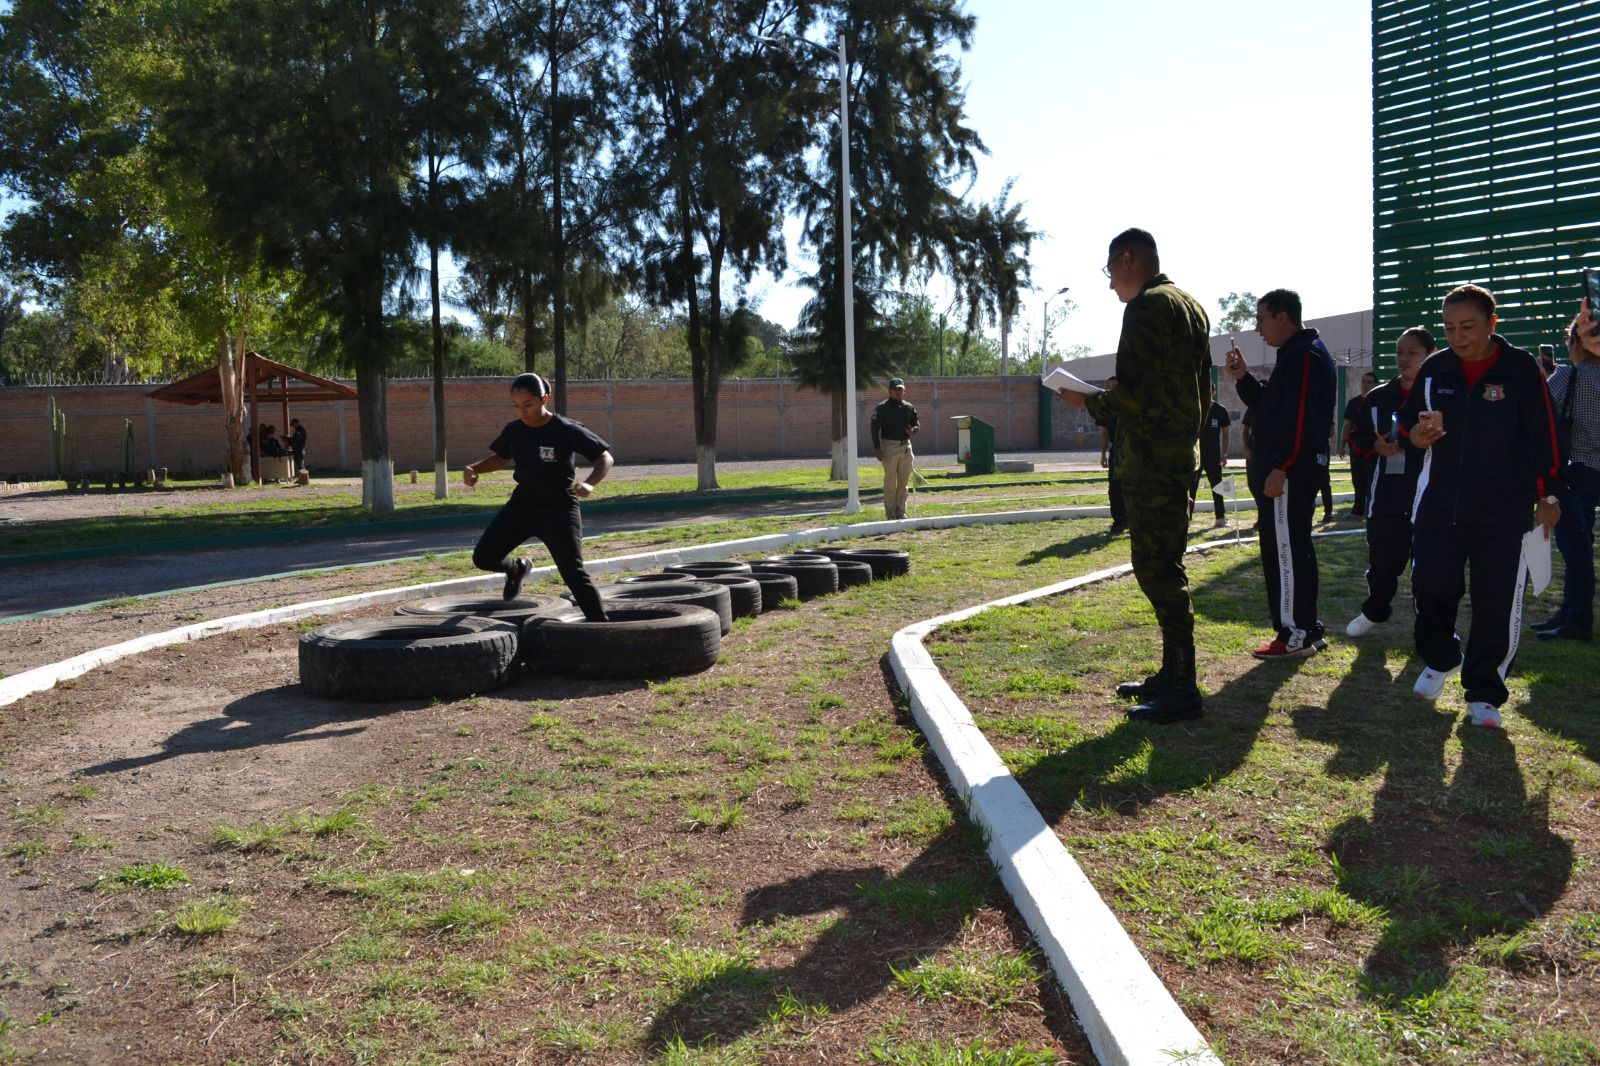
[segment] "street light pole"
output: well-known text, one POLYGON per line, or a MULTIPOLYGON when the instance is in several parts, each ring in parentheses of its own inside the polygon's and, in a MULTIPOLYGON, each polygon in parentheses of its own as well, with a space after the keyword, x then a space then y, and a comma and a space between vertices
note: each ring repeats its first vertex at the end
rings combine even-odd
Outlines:
POLYGON ((853 234, 850 177, 847 64, 845 39, 841 32, 837 56, 840 88, 841 152, 841 188, 843 257, 846 423, 847 495, 845 514, 854 514, 860 511, 858 476, 857 412, 856 407, 856 367, 853 304, 853 234))
POLYGON ((779 36, 761 35, 759 39, 773 44, 786 40, 808 46, 837 60, 840 87, 841 161, 841 192, 845 361, 847 495, 845 514, 854 514, 860 511, 859 491, 856 392, 856 362, 854 328, 853 267, 853 234, 850 179, 847 59, 845 40, 841 31, 836 54, 825 46, 800 36, 786 33, 779 36))
POLYGON ((1048 311, 1049 303, 1056 297, 1064 294, 1070 289, 1065 285, 1044 300, 1044 313, 1041 334, 1041 358, 1040 373, 1044 373, 1046 369, 1044 365, 1048 350, 1048 338, 1049 324, 1048 311))

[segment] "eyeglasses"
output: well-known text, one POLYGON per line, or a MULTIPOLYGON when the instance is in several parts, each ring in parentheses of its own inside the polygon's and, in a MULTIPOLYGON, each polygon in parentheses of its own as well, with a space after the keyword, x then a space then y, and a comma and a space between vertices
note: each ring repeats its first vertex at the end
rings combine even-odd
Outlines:
POLYGON ((1109 279, 1111 276, 1112 265, 1125 256, 1131 254, 1127 252, 1123 252, 1112 256, 1102 269, 1103 275, 1109 279))

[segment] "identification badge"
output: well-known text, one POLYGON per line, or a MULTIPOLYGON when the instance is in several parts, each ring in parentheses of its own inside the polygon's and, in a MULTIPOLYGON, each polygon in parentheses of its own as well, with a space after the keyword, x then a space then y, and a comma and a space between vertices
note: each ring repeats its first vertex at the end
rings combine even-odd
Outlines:
POLYGON ((556 462, 556 449, 552 446, 539 446, 539 457, 542 462, 556 462))

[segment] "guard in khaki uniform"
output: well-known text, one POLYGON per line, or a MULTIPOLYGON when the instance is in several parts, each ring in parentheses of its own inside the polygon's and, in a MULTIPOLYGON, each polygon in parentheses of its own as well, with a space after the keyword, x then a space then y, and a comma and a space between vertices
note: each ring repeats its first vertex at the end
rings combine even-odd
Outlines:
POLYGON ((875 407, 871 420, 871 435, 876 458, 884 467, 884 503, 887 520, 905 519, 907 492, 914 462, 911 439, 919 430, 918 415, 913 405, 905 402, 905 382, 897 376, 888 382, 889 397, 875 407))
POLYGON ((1189 492, 1196 461, 1196 446, 1210 394, 1209 320, 1201 304, 1161 273, 1155 240, 1146 230, 1128 229, 1112 240, 1104 272, 1125 308, 1116 361, 1116 387, 1092 396, 1060 390, 1064 402, 1084 409, 1096 420, 1116 418, 1118 465, 1125 498, 1133 573, 1156 614, 1162 637, 1162 667, 1155 676, 1117 686, 1118 695, 1140 701, 1128 712, 1131 718, 1160 724, 1203 717, 1203 708, 1196 677, 1193 609, 1184 561, 1189 522, 1189 492))

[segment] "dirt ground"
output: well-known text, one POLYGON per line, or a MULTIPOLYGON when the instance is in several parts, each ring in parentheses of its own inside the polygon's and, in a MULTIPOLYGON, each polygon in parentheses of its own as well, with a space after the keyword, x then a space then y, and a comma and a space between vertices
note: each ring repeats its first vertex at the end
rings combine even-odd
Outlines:
MULTIPOLYGON (((860 884, 918 883, 972 868, 988 882, 987 864, 965 852, 897 843, 841 845, 837 820, 822 804, 795 805, 787 789, 766 785, 749 798, 740 832, 686 842, 682 826, 645 806, 594 842, 598 855, 536 867, 500 857, 513 840, 461 840, 462 829, 485 815, 475 802, 424 809, 429 782, 478 764, 531 780, 562 771, 567 757, 528 741, 529 707, 551 707, 586 733, 626 733, 642 746, 660 743, 644 724, 660 713, 661 697, 642 682, 580 682, 532 674, 486 697, 372 707, 308 698, 298 684, 297 627, 281 625, 140 654, 0 710, 0 792, 11 811, 0 905, 0 1003, 4 1003, 23 1061, 153 1063, 432 1061, 493 1062, 639 1062, 669 1034, 726 1042, 757 1025, 716 994, 685 996, 622 1044, 579 1055, 551 1046, 548 1030, 575 1019, 619 1027, 607 988, 628 988, 629 966, 600 959, 550 972, 525 962, 513 987, 483 1002, 448 1002, 445 1015, 460 1033, 444 1051, 413 1058, 403 1050, 418 1023, 383 1014, 355 1036, 347 1013, 330 1020, 318 1011, 356 995, 343 980, 353 944, 366 944, 360 893, 317 884, 319 870, 361 867, 364 848, 382 846, 389 868, 450 872, 469 880, 480 866, 513 871, 522 889, 511 908, 546 899, 553 938, 573 924, 625 940, 678 919, 641 900, 631 886, 717 875, 717 889, 699 919, 706 928, 755 929, 771 922, 838 922, 839 933, 762 952, 762 969, 817 1009, 791 1023, 792 1045, 765 1047, 760 1062, 852 1061, 888 1017, 912 1035, 1046 1050, 1065 1063, 1093 1061, 1056 983, 1046 975, 1026 997, 1034 1006, 995 1013, 956 999, 928 1004, 887 986, 888 967, 941 950, 1026 952, 1029 940, 994 883, 985 905, 958 918, 889 921, 861 913, 860 884), (175 935, 172 903, 156 893, 109 889, 106 874, 132 861, 181 866, 199 893, 240 900, 247 917, 216 944, 175 935), (359 810, 367 830, 264 856, 216 846, 216 825, 250 826, 333 808, 359 810)), ((174 596, 121 609, 59 615, 4 627, 0 668, 10 674, 136 635, 210 618, 415 580, 415 568, 401 564, 174 596)), ((948 807, 936 765, 916 757, 850 785, 855 801, 884 810, 917 795, 948 807)), ((880 666, 869 662, 830 686, 837 716, 899 717, 880 666)), ((817 718, 811 698, 788 692, 790 646, 761 649, 767 683, 756 702, 801 727, 817 718)), ((449 935, 407 937, 404 962, 424 970, 463 965, 449 935)), ((519 916, 520 940, 494 944, 490 967, 538 937, 519 916)), ((735 655, 752 654, 760 624, 724 643, 735 655)), ((719 701, 708 696, 687 708, 715 720, 719 701)), ((828 625, 796 640, 832 640, 828 625)), ((392 605, 353 615, 389 615, 392 605)))

